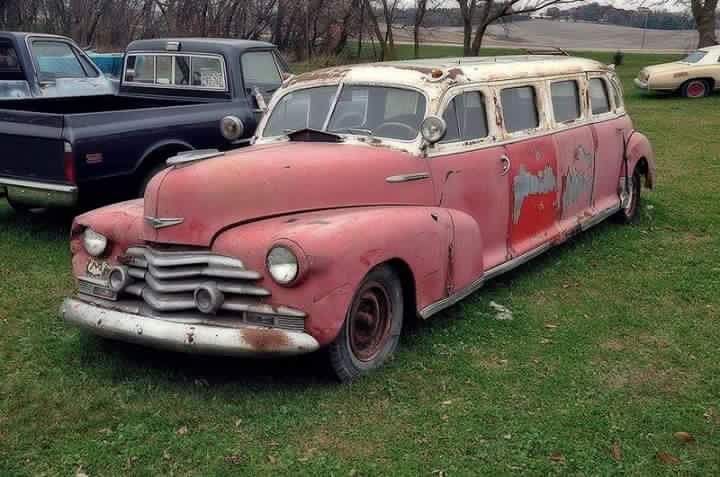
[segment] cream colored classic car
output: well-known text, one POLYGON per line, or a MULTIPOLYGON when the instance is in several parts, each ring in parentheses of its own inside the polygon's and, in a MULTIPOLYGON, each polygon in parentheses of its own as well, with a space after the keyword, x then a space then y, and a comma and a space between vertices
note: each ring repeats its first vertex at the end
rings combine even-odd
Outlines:
POLYGON ((650 66, 642 69, 634 81, 637 87, 642 89, 663 92, 680 92, 684 97, 697 98, 707 96, 715 89, 720 88, 720 46, 712 46, 693 51, 680 61, 650 66))

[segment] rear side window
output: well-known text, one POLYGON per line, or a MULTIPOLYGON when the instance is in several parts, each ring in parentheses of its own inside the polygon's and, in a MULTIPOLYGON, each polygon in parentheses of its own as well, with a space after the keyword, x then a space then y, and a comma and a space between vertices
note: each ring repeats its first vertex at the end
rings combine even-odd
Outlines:
POLYGON ((591 108, 594 115, 606 113, 610 111, 610 104, 606 85, 605 81, 599 78, 592 78, 590 81, 590 90, 591 108))
POLYGON ((578 84, 575 80, 555 82, 551 86, 552 101, 555 121, 559 123, 572 121, 580 117, 581 113, 578 84))
POLYGON ((511 133, 534 128, 539 127, 539 118, 537 109, 535 89, 529 86, 502 89, 501 94, 502 109, 506 130, 511 133))
POLYGON ((243 79, 246 89, 251 91, 256 87, 262 92, 272 92, 280 86, 282 81, 274 55, 271 51, 251 51, 243 54, 241 58, 243 79))
POLYGON ((33 54, 36 60, 40 79, 44 81, 53 80, 60 78, 83 78, 88 76, 81 62, 71 46, 67 43, 58 41, 34 40, 32 43, 33 54))
POLYGON ((5 43, 0 43, 0 81, 25 80, 15 49, 12 45, 5 43))
POLYGON ((145 85, 153 85, 197 88, 226 91, 225 69, 222 57, 193 55, 143 54, 132 54, 127 56, 124 75, 124 83, 137 83, 145 85))
POLYGON ((474 91, 472 92, 466 92, 453 98, 449 104, 443 116, 447 126, 447 132, 441 143, 447 143, 460 140, 470 140, 483 138, 488 136, 488 129, 487 116, 485 106, 485 99, 482 93, 474 91))

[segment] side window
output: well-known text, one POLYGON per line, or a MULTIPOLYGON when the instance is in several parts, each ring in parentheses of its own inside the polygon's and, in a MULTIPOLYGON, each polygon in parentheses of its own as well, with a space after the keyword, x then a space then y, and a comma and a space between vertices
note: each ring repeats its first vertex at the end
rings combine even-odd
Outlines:
POLYGON ((611 83, 614 97, 615 109, 624 107, 622 96, 622 91, 618 82, 615 78, 611 83))
POLYGON ((128 82, 147 83, 155 83, 155 56, 149 55, 130 55, 127 59, 125 75, 124 81, 128 82))
POLYGON ((15 49, 11 44, 0 43, 0 80, 21 80, 25 79, 23 75, 15 49))
POLYGON ((578 84, 576 80, 563 81, 551 83, 551 92, 554 116, 556 122, 560 123, 572 121, 581 117, 581 111, 578 84))
POLYGON ((539 126, 539 118, 537 109, 535 89, 529 86, 502 89, 501 94, 501 99, 503 115, 506 129, 509 133, 535 128, 539 126))
POLYGON ((38 75, 42 81, 54 80, 58 78, 83 78, 87 76, 84 68, 70 45, 60 41, 34 40, 32 43, 33 54, 36 60, 38 69, 38 75))
POLYGON ((256 87, 264 92, 271 92, 278 88, 282 83, 282 79, 272 51, 251 51, 244 53, 241 57, 241 64, 244 83, 246 88, 250 90, 256 87))
POLYGON ((481 92, 473 91, 471 92, 466 92, 453 98, 443 116, 447 124, 447 133, 441 142, 446 143, 461 140, 467 140, 480 139, 488 136, 488 129, 487 116, 485 106, 485 98, 481 92))
POLYGON ((213 89, 222 90, 226 89, 224 73, 221 62, 219 58, 209 57, 191 56, 191 70, 192 86, 196 86, 213 89))
POLYGON ((595 115, 606 113, 610 111, 610 104, 606 85, 605 81, 600 78, 592 78, 590 81, 590 98, 592 114, 595 115))

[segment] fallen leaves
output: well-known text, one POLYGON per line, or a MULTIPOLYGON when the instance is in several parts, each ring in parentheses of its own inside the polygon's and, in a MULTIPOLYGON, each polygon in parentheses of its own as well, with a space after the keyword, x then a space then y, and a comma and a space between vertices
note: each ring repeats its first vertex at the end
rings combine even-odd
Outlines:
POLYGON ((186 435, 188 432, 188 427, 185 425, 176 430, 176 434, 179 435, 186 435))
POLYGON ((681 462, 679 458, 667 452, 657 452, 656 457, 661 463, 669 465, 673 465, 678 464, 681 462))
POLYGON ((684 443, 691 443, 695 442, 695 439, 693 435, 687 432, 679 431, 680 432, 675 432, 673 435, 677 441, 684 443))
POLYGON ((552 462, 560 463, 564 464, 566 460, 564 455, 562 453, 558 452, 552 452, 549 457, 552 462))
POLYGON ((618 462, 623 460, 623 453, 619 443, 618 441, 614 442, 611 448, 611 455, 614 460, 618 462))
POLYGON ((236 465, 240 464, 244 462, 244 458, 242 455, 236 454, 233 454, 225 456, 223 460, 227 463, 231 464, 236 465))

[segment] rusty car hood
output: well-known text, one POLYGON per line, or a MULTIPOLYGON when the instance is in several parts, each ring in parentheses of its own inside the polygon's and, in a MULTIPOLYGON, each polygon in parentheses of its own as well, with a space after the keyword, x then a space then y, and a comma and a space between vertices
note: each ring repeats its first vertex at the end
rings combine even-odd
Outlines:
POLYGON ((427 160, 399 151, 365 145, 291 142, 285 143, 253 146, 201 161, 172 167, 155 176, 148 186, 145 196, 143 238, 149 241, 204 246, 210 246, 215 236, 223 230, 250 221, 297 212, 348 207, 383 205, 430 205, 435 201, 427 160))

